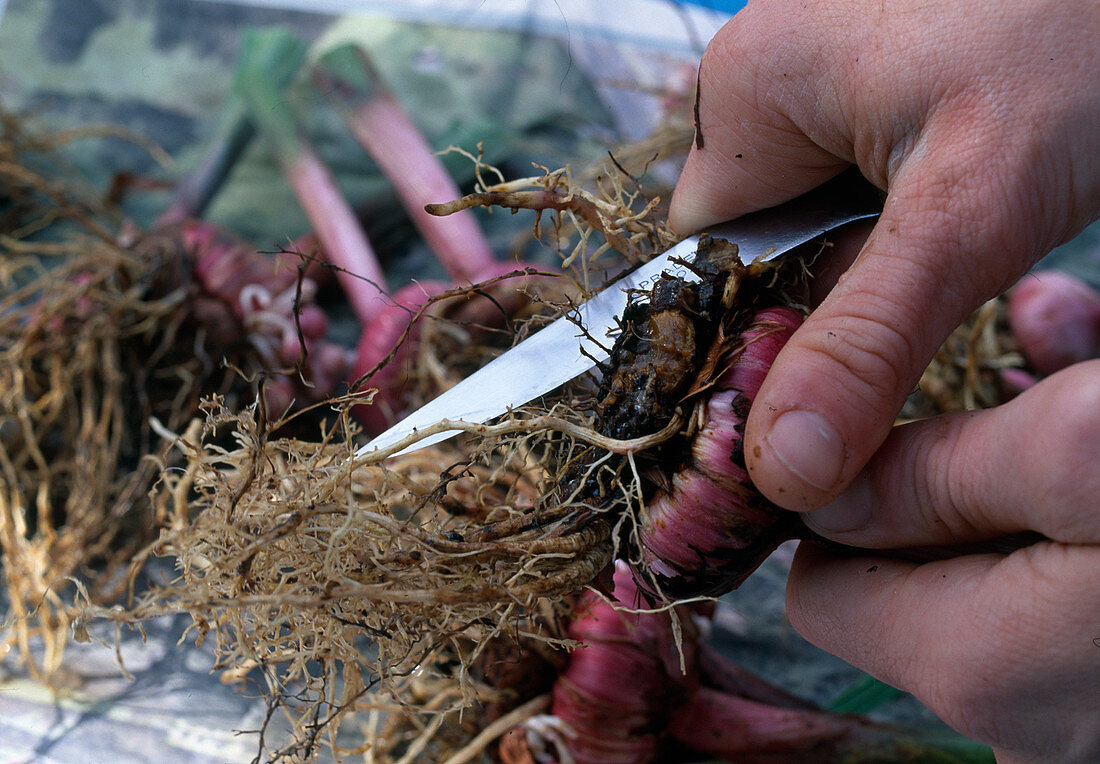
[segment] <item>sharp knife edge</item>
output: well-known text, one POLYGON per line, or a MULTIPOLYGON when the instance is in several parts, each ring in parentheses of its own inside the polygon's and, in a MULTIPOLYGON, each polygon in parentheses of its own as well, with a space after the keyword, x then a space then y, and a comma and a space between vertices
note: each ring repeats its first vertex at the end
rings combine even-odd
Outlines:
MULTIPOLYGON (((568 315, 559 318, 371 440, 355 452, 356 457, 393 445, 419 429, 447 420, 458 420, 478 425, 545 394, 581 374, 609 356, 602 344, 613 344, 607 333, 616 327, 615 319, 622 315, 628 301, 628 289, 648 289, 661 273, 671 273, 693 282, 699 277, 671 259, 688 259, 696 251, 699 235, 684 239, 664 253, 622 277, 568 315), (578 329, 577 320, 590 331, 588 337, 578 329)), ((877 215, 882 208, 879 193, 861 180, 855 181, 842 176, 798 199, 709 229, 706 233, 737 243, 742 262, 773 259, 841 225, 877 215)), ((406 453, 444 440, 458 433, 458 429, 428 435, 398 453, 406 453)))

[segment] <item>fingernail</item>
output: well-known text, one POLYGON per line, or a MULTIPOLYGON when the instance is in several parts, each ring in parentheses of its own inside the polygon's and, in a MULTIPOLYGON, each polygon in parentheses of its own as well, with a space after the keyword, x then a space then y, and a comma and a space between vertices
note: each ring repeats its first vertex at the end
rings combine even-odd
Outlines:
POLYGON ((685 201, 682 194, 678 197, 674 197, 667 222, 674 232, 685 236, 700 230, 705 224, 701 222, 702 216, 689 201, 685 201))
POLYGON ((809 527, 826 535, 854 531, 867 525, 870 521, 873 511, 873 506, 870 482, 861 476, 857 476, 844 492, 830 503, 819 509, 804 515, 804 520, 809 527))
POLYGON ((819 415, 811 411, 794 410, 785 413, 779 417, 765 437, 765 441, 785 467, 805 482, 819 489, 828 490, 834 487, 840 479, 845 459, 845 451, 842 438, 835 428, 819 415))

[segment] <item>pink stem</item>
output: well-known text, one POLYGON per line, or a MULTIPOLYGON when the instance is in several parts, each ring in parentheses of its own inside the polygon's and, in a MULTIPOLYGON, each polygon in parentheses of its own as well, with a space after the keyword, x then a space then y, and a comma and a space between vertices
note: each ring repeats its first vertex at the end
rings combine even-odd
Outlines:
POLYGON ((695 751, 741 762, 747 754, 781 753, 800 754, 798 761, 824 761, 835 755, 835 743, 851 734, 862 734, 865 723, 855 717, 840 716, 826 712, 777 707, 746 699, 708 688, 700 688, 688 703, 676 711, 667 731, 695 751), (819 758, 811 758, 814 748, 824 748, 819 758))
POLYGON ((709 644, 701 643, 698 649, 699 668, 702 682, 711 688, 762 703, 777 707, 811 711, 821 710, 811 702, 787 692, 753 673, 729 660, 709 644))
POLYGON ((301 134, 294 114, 261 67, 249 67, 239 76, 239 88, 250 115, 257 128, 273 146, 280 165, 332 264, 339 268, 338 277, 362 326, 366 327, 386 304, 384 275, 378 260, 349 204, 344 198, 335 180, 301 134))
MULTIPOLYGON (((691 609, 677 605, 672 613, 618 611, 612 603, 590 593, 581 597, 567 636, 581 643, 555 682, 550 716, 529 724, 506 740, 498 750, 506 764, 527 764, 535 753, 578 764, 645 764, 656 760, 663 743, 673 738, 699 753, 739 762, 797 762, 956 761, 949 749, 916 739, 902 729, 857 716, 826 712, 730 664, 701 643, 691 609), (671 628, 673 612, 681 627, 678 633, 671 628), (706 685, 723 685, 728 691, 706 685)), ((625 563, 619 561, 613 576, 613 602, 633 609, 646 604, 625 563)))
POLYGON ((419 309, 431 298, 447 290, 447 285, 439 282, 426 281, 413 283, 399 290, 360 337, 350 377, 354 381, 369 373, 366 387, 378 389, 371 405, 355 407, 356 416, 370 434, 379 433, 399 419, 405 408, 403 399, 406 391, 403 383, 406 367, 413 357, 413 351, 420 338, 419 322, 410 326, 410 321, 419 309), (380 366, 388 358, 388 362, 380 366))
POLYGON ((313 69, 314 81, 338 105, 351 132, 389 180, 417 229, 454 281, 474 281, 493 264, 493 253, 471 212, 448 219, 440 219, 424 211, 424 205, 456 199, 460 194, 457 186, 416 125, 386 87, 364 50, 354 45, 342 45, 327 52, 313 69))
MULTIPOLYGON (((562 722, 560 741, 576 764, 643 764, 653 760, 670 713, 690 698, 696 687, 695 650, 698 635, 689 608, 681 606, 674 609, 682 630, 682 652, 677 646, 677 634, 668 613, 634 613, 622 610, 590 592, 582 597, 567 635, 585 645, 572 653, 568 665, 554 684, 551 714, 562 722)), ((618 562, 613 575, 614 601, 629 608, 644 606, 627 564, 618 562)), ((522 760, 512 757, 509 764, 522 760)))
POLYGON ((457 281, 473 281, 494 264, 493 253, 470 209, 446 217, 433 216, 425 211, 425 205, 457 198, 462 194, 441 162, 399 104, 388 93, 371 99, 355 110, 349 125, 357 139, 379 166, 393 185, 412 221, 450 276, 457 281))
POLYGON ((705 687, 699 689, 690 701, 676 710, 666 732, 698 753, 747 764, 758 764, 794 761, 807 764, 856 764, 860 762, 924 762, 938 764, 962 761, 987 760, 988 750, 967 741, 923 740, 905 729, 857 715, 775 706, 705 687))
POLYGON ((374 252, 350 206, 344 198, 330 172, 308 146, 302 143, 294 157, 284 159, 284 171, 330 262, 338 268, 337 276, 362 326, 366 326, 387 304, 385 276, 374 252))

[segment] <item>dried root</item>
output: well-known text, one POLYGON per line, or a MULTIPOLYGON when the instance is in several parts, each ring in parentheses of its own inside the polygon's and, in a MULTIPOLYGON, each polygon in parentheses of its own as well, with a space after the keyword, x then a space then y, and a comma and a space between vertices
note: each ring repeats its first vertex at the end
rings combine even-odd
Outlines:
POLYGON ((907 402, 900 415, 902 422, 925 418, 939 414, 993 407, 1012 397, 1004 372, 1023 368, 1024 361, 1008 326, 1006 301, 1004 297, 998 297, 986 303, 965 320, 945 341, 920 379, 917 390, 907 402))
POLYGON ((154 458, 158 440, 146 424, 152 416, 172 422, 176 407, 198 404, 194 382, 202 375, 198 363, 176 358, 169 371, 156 363, 170 353, 171 331, 180 327, 180 295, 145 302, 139 296, 144 265, 125 252, 104 243, 83 242, 89 251, 0 301, 0 489, 0 538, 4 578, 13 618, 0 640, 17 643, 34 676, 44 679, 59 667, 70 618, 64 578, 84 573, 89 566, 105 566, 92 585, 92 597, 109 600, 119 594, 120 576, 132 551, 147 540, 152 521, 144 496, 163 466, 154 458), (31 660, 30 641, 35 634, 44 640, 45 652, 41 667, 31 660))
POLYGON ((427 449, 386 461, 354 459, 356 431, 346 413, 314 443, 276 438, 278 423, 265 422, 261 406, 238 416, 210 402, 200 439, 178 441, 189 458, 186 472, 165 472, 157 497, 167 530, 134 564, 151 554, 176 556, 180 580, 142 595, 125 610, 90 611, 88 617, 133 622, 169 612, 190 612, 200 638, 212 632, 220 668, 243 678, 254 668, 277 703, 292 710, 298 737, 290 747, 298 756, 315 754, 318 719, 335 732, 340 717, 361 707, 368 695, 387 698, 387 704, 409 703, 419 683, 454 681, 458 693, 432 715, 490 700, 470 677, 471 666, 489 645, 523 638, 565 644, 550 615, 543 625, 532 617, 592 581, 611 560, 610 532, 602 520, 580 523, 574 512, 539 505, 546 455, 539 433, 508 436, 492 448, 471 454, 458 446, 427 449))
POLYGON ((579 267, 587 293, 602 284, 589 281, 588 273, 600 265, 600 258, 609 253, 618 253, 611 263, 619 265, 621 256, 630 266, 644 262, 675 244, 680 239, 653 213, 661 206, 659 197, 647 198, 638 181, 613 165, 609 171, 597 177, 597 190, 588 190, 574 181, 568 169, 552 171, 540 167, 545 174, 507 181, 498 175, 500 183, 488 184, 484 175, 497 170, 481 163, 480 158, 467 154, 477 164, 478 192, 450 202, 429 205, 426 210, 433 215, 447 215, 474 207, 503 207, 514 211, 523 209, 536 211, 535 238, 540 238, 543 212, 551 211, 552 247, 562 250, 569 238, 576 235, 576 241, 562 256, 562 269, 579 267), (593 241, 596 234, 603 241, 593 241))
POLYGON ((100 602, 118 597, 129 556, 150 538, 152 517, 144 497, 164 464, 158 460, 158 439, 147 424, 154 417, 176 426, 178 410, 198 404, 197 381, 210 375, 199 357, 178 352, 175 342, 182 330, 184 293, 159 289, 156 263, 119 247, 109 233, 111 222, 104 206, 75 182, 62 182, 45 170, 62 162, 53 151, 78 135, 39 135, 6 113, 0 149, 0 194, 6 201, 0 277, 4 290, 0 303, 0 555, 10 613, 0 624, 0 656, 15 647, 34 678, 49 680, 60 666, 72 618, 70 579, 85 581, 87 595, 100 602), (36 638, 41 640, 42 653, 31 649, 36 638))
MULTIPOLYGON (((59 667, 74 615, 72 583, 91 603, 112 602, 124 591, 131 556, 154 538, 157 522, 147 495, 162 470, 174 466, 158 430, 177 430, 196 414, 201 396, 221 392, 237 408, 255 392, 234 368, 255 372, 274 364, 286 368, 291 380, 300 379, 295 365, 302 342, 320 336, 308 308, 299 316, 301 282, 292 272, 280 274, 275 295, 258 288, 273 279, 247 279, 257 262, 266 277, 276 267, 253 251, 247 264, 224 253, 236 246, 191 238, 205 232, 200 224, 140 233, 113 217, 111 209, 56 168, 65 162, 55 151, 69 136, 37 135, 14 117, 0 114, 5 130, 0 145, 0 195, 7 199, 0 265, 0 554, 10 613, 0 624, 0 655, 14 647, 34 677, 49 681, 59 667), (285 303, 281 324, 274 324, 276 298, 285 303), (41 638, 42 652, 32 649, 41 638)), ((320 372, 318 351, 302 368, 320 372)))

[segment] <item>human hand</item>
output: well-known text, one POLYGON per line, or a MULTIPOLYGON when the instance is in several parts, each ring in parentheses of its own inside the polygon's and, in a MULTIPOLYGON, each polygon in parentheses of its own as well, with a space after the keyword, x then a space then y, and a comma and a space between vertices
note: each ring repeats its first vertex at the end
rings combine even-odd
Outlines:
POLYGON ((1001 409, 891 428, 895 415, 943 339, 973 308, 1007 288, 1045 252, 1081 229, 1100 212, 1100 80, 1096 77, 1100 11, 1089 2, 877 3, 854 0, 813 3, 773 0, 744 9, 709 47, 700 72, 699 120, 704 144, 692 152, 672 202, 671 224, 682 233, 796 196, 853 163, 889 194, 883 215, 860 253, 841 245, 817 277, 824 300, 779 356, 755 402, 746 430, 746 459, 757 488, 782 507, 805 511, 839 500, 807 521, 816 531, 842 543, 876 548, 958 543, 1033 529, 1052 539, 1008 556, 976 555, 923 565, 880 559, 838 559, 807 543, 797 554, 788 593, 789 618, 808 639, 917 696, 961 732, 994 745, 1004 760, 1100 761, 1100 564, 1100 472, 1091 461, 1100 445, 1100 366, 1085 363, 1051 378, 1001 409))
POLYGON ((946 335, 974 308, 1007 288, 1043 254, 1085 226, 1100 210, 1100 82, 1097 72, 1100 11, 1092 0, 979 3, 842 0, 812 3, 774 0, 747 6, 718 35, 705 53, 700 73, 699 122, 704 145, 692 151, 672 201, 670 223, 681 233, 797 196, 853 163, 889 194, 883 214, 857 260, 840 251, 826 270, 843 275, 779 356, 746 423, 746 459, 756 487, 788 509, 811 510, 836 497, 886 438, 898 410, 946 335))
POLYGON ((895 428, 864 470, 837 500, 806 518, 814 531, 843 544, 871 548, 953 545, 1035 530, 1050 539, 1006 555, 982 554, 923 564, 883 558, 833 556, 811 542, 799 546, 787 589, 787 613, 794 627, 808 640, 894 686, 910 691, 961 733, 994 746, 1000 761, 1100 762, 1100 468, 1100 364, 1100 360, 1070 366, 999 408, 925 420, 895 428))

